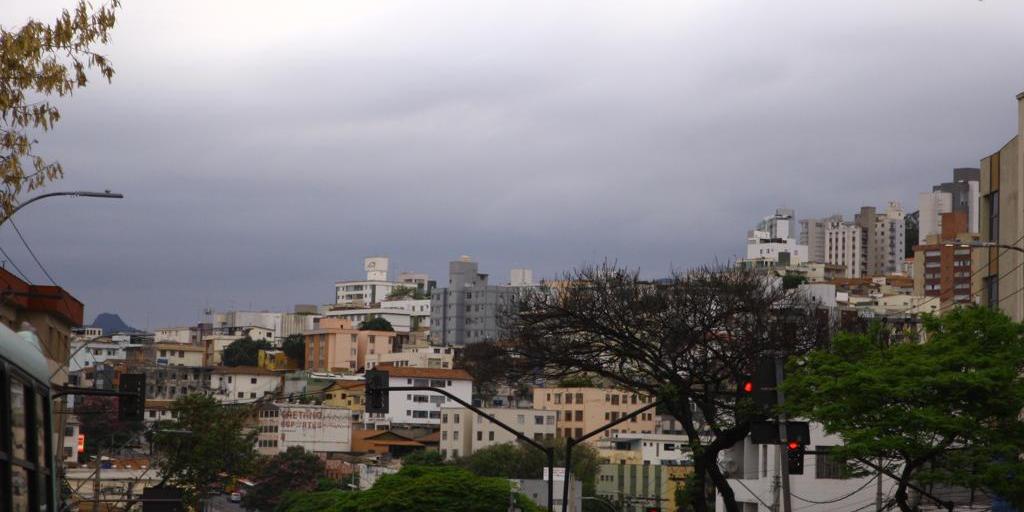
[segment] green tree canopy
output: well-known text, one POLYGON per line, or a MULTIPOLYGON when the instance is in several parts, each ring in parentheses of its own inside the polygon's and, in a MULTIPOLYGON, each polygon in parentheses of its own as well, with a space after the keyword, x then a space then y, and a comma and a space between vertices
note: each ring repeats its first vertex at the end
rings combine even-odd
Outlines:
MULTIPOLYGON (((541 479, 547 463, 546 455, 534 447, 521 443, 503 443, 478 450, 469 455, 458 460, 457 464, 480 476, 487 476, 524 479, 541 479)), ((596 479, 601 461, 597 450, 588 444, 580 444, 573 448, 571 473, 583 483, 583 496, 593 496, 596 486, 596 479)), ((565 442, 560 438, 544 444, 555 448, 555 466, 564 466, 565 442)))
POLYGON ((161 477, 171 484, 182 488, 188 502, 193 505, 206 487, 219 481, 221 472, 230 476, 245 475, 252 469, 255 458, 254 444, 257 433, 246 423, 251 411, 245 406, 224 406, 211 397, 198 394, 182 396, 172 403, 171 412, 177 419, 164 425, 168 428, 153 435, 161 477))
MULTIPOLYGON (((479 477, 462 468, 447 466, 412 466, 404 466, 397 474, 382 476, 371 489, 360 492, 331 491, 306 493, 288 493, 277 508, 277 512, 307 512, 313 510, 336 512, 425 512, 448 511, 473 512, 504 512, 508 511, 511 486, 507 478, 479 477)), ((517 506, 525 512, 541 512, 540 508, 522 494, 516 496, 517 506)))
POLYGON ((865 467, 857 461, 881 458, 898 472, 899 480, 894 497, 901 510, 909 511, 907 485, 912 481, 982 488, 1001 495, 1019 505, 1024 505, 1024 425, 1019 421, 1024 402, 1024 328, 1003 315, 985 308, 972 307, 953 311, 941 317, 925 317, 924 324, 927 341, 919 344, 916 340, 889 342, 878 325, 868 333, 838 335, 830 348, 817 350, 790 362, 784 386, 787 413, 819 421, 828 432, 840 435, 845 444, 829 452, 851 463, 855 469, 865 467))
POLYGON ((303 336, 300 333, 295 335, 291 335, 285 338, 282 344, 282 349, 289 359, 298 362, 300 368, 305 367, 305 344, 303 336))
POLYGON ((444 459, 437 450, 418 450, 411 453, 402 458, 402 463, 405 465, 412 465, 431 466, 444 465, 445 463, 444 459))
POLYGON ((424 300, 429 298, 429 296, 417 287, 413 287, 400 285, 393 288, 386 298, 388 300, 404 300, 408 299, 419 300, 424 300))
POLYGON ((274 509, 284 493, 290 491, 309 492, 318 489, 319 480, 325 473, 325 466, 319 457, 310 452, 306 452, 302 447, 294 446, 262 462, 255 478, 256 486, 246 494, 242 502, 243 506, 248 509, 267 511, 274 509))
POLYGON ((386 331, 394 331, 392 324, 384 318, 380 317, 374 317, 361 322, 358 327, 359 330, 386 331))
POLYGON ((268 350, 274 348, 271 344, 264 340, 253 340, 247 336, 234 341, 224 349, 222 357, 223 366, 256 366, 258 363, 258 356, 259 350, 268 350))
POLYGON ((13 31, 0 26, 0 184, 0 206, 5 216, 11 213, 21 192, 35 190, 63 176, 63 169, 60 163, 46 160, 34 152, 36 131, 49 131, 61 118, 60 110, 44 98, 55 96, 60 97, 71 95, 74 90, 86 86, 89 80, 87 70, 95 67, 109 82, 115 72, 106 57, 95 52, 94 45, 107 44, 116 19, 115 12, 119 5, 119 0, 113 0, 97 9, 80 0, 73 11, 64 10, 51 25, 33 19, 13 31), (29 173, 23 168, 27 162, 31 166, 29 173))

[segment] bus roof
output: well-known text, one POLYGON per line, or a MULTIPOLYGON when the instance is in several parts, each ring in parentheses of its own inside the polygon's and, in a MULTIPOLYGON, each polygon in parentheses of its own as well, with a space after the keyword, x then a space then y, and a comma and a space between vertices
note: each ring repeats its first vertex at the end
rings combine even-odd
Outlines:
POLYGON ((49 367, 40 342, 36 334, 26 331, 17 333, 0 323, 0 356, 16 366, 31 377, 45 384, 49 384, 49 367))

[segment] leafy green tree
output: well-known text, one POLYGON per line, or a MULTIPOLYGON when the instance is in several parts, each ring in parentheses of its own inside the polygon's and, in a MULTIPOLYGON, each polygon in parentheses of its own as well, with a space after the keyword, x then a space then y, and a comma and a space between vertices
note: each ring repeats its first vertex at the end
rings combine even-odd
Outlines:
POLYGON ((264 340, 253 340, 247 336, 234 341, 223 350, 222 361, 224 366, 256 366, 258 363, 258 356, 259 350, 268 350, 274 348, 271 344, 264 340))
POLYGON ((319 485, 319 480, 325 473, 325 466, 323 461, 313 453, 307 452, 301 447, 293 446, 283 452, 263 461, 255 477, 256 486, 246 494, 241 503, 246 509, 267 511, 275 509, 283 493, 290 491, 308 492, 316 490, 319 485))
MULTIPOLYGON (((541 479, 547 463, 546 455, 534 447, 521 443, 503 443, 478 450, 469 455, 458 460, 457 464, 480 476, 487 476, 526 479, 541 479)), ((583 496, 594 496, 597 475, 601 461, 599 454, 596 449, 587 444, 580 444, 573 448, 571 473, 583 483, 583 496)), ((553 442, 545 442, 544 444, 555 448, 555 466, 564 466, 564 440, 557 439, 553 442)))
POLYGON ((908 486, 912 481, 981 488, 1003 496, 1019 506, 1024 504, 1024 426, 1019 418, 1024 405, 1024 327, 1001 314, 985 308, 974 307, 955 310, 941 317, 925 317, 926 343, 915 340, 889 342, 884 331, 877 325, 870 333, 838 335, 832 345, 791 361, 784 385, 787 413, 819 421, 828 432, 841 435, 844 445, 829 451, 858 470, 867 470, 861 461, 880 459, 897 472, 898 482, 893 499, 902 511, 910 511, 908 486))
MULTIPOLYGON (((360 492, 335 491, 304 493, 287 493, 276 510, 280 512, 303 512, 314 510, 337 512, 430 512, 443 511, 482 512, 504 512, 508 511, 511 487, 507 478, 477 476, 464 469, 450 466, 411 466, 403 467, 397 474, 382 476, 371 489, 360 492)), ((525 512, 540 512, 541 508, 519 493, 515 497, 517 506, 525 512)))
POLYGON ((417 287, 413 287, 400 285, 393 288, 386 298, 388 300, 404 300, 408 299, 417 300, 424 300, 429 298, 429 296, 417 287))
POLYGON ((168 424, 166 430, 153 434, 160 475, 165 481, 182 489, 188 502, 194 506, 205 487, 219 481, 221 472, 230 476, 245 475, 252 470, 255 457, 254 445, 257 433, 246 423, 251 414, 248 408, 241 406, 224 406, 211 397, 198 394, 194 394, 177 398, 171 405, 172 414, 176 419, 168 424))
POLYGON ((360 330, 383 331, 394 331, 392 324, 384 318, 380 317, 375 317, 364 321, 359 324, 358 329, 360 330))
POLYGON ((798 287, 803 284, 807 284, 807 277, 803 275, 795 274, 787 274, 782 277, 782 283, 784 289, 793 289, 798 287))
POLYGON ((445 463, 444 459, 437 450, 418 450, 411 453, 402 458, 403 465, 410 465, 433 466, 444 465, 445 463))
POLYGON ((119 0, 112 0, 106 5, 94 8, 84 0, 80 0, 73 11, 64 10, 51 25, 33 19, 15 29, 6 29, 0 25, 0 183, 0 206, 6 216, 11 213, 21 192, 35 190, 63 176, 61 163, 46 160, 34 152, 36 131, 49 131, 61 118, 60 110, 44 98, 69 96, 76 89, 86 86, 89 80, 87 70, 95 68, 109 82, 115 72, 106 57, 94 51, 94 45, 107 44, 116 20, 115 12, 119 7, 119 0), (30 173, 25 170, 25 163, 30 164, 30 173))
POLYGON ((289 359, 297 362, 300 368, 305 368, 305 344, 303 336, 299 334, 295 335, 291 335, 285 338, 282 344, 282 349, 289 359))
POLYGON ((76 413, 80 422, 80 433, 86 436, 85 455, 94 455, 98 453, 110 455, 109 451, 113 448, 123 446, 129 443, 143 432, 144 426, 141 421, 122 421, 118 419, 118 399, 114 397, 85 396, 75 408, 76 413))

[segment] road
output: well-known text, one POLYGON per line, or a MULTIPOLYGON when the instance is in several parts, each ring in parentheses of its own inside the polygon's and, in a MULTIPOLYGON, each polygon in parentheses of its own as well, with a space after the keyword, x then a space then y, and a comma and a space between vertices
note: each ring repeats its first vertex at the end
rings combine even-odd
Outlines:
POLYGON ((206 498, 206 512, 243 512, 244 510, 239 504, 230 502, 229 496, 225 494, 220 494, 222 495, 206 498))

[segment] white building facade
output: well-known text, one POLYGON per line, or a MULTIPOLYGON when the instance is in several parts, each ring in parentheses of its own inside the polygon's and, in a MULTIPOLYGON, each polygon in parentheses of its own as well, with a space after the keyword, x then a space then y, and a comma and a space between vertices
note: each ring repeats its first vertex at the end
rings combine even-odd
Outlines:
POLYGON ((283 378, 277 373, 257 367, 241 367, 217 367, 212 370, 210 386, 212 395, 221 402, 242 403, 252 402, 269 393, 274 393, 280 390, 283 378))
POLYGON ((289 447, 297 446, 314 453, 328 453, 349 452, 351 448, 352 427, 351 422, 351 411, 343 408, 320 405, 311 405, 280 403, 272 403, 261 407, 257 414, 258 420, 257 453, 269 456, 286 451, 289 447))
MULTIPOLYGON (((441 422, 441 406, 453 403, 450 399, 440 394, 426 391, 394 391, 389 393, 389 414, 369 413, 365 417, 366 423, 381 426, 404 425, 417 426, 439 426, 441 422)), ((472 377, 463 369, 443 369, 400 367, 381 365, 375 369, 389 372, 389 387, 410 386, 425 386, 441 388, 467 402, 472 401, 472 377)))
MULTIPOLYGON (((455 405, 441 407, 440 440, 439 449, 442 456, 447 460, 469 455, 481 449, 500 444, 516 442, 516 437, 483 417, 461 406, 455 405)), ((557 412, 536 409, 488 408, 483 411, 524 434, 535 441, 554 440, 557 430, 557 412)))

